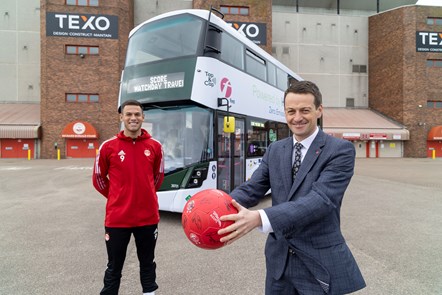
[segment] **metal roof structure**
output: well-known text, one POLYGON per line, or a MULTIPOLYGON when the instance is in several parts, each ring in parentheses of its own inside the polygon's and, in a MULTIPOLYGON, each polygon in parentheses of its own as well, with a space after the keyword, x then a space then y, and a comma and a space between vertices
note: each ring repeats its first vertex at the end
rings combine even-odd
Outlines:
POLYGON ((354 133, 376 134, 380 133, 385 134, 394 139, 395 135, 401 140, 409 140, 410 138, 409 131, 402 125, 368 108, 357 108, 353 109, 347 108, 324 108, 323 115, 323 128, 326 133, 333 134, 344 134, 349 132, 354 133))
POLYGON ((406 5, 415 5, 418 0, 273 0, 272 5, 299 7, 324 9, 329 10, 333 10, 337 11, 338 9, 343 10, 353 10, 370 11, 379 12, 389 10, 398 7, 406 5))
POLYGON ((41 138, 40 113, 40 104, 18 103, 9 103, 5 104, 0 104, 0 138, 41 138))

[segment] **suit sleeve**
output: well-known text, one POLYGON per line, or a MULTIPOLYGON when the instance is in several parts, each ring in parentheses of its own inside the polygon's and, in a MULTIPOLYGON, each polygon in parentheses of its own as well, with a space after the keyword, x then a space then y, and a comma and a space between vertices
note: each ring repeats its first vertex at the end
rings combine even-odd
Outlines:
POLYGON ((346 190, 354 173, 355 155, 355 150, 353 144, 347 141, 336 141, 328 145, 333 151, 323 163, 315 163, 319 166, 312 169, 320 169, 318 176, 315 180, 311 180, 303 185, 307 186, 302 193, 298 195, 290 201, 265 209, 265 211, 276 235, 282 237, 299 233, 304 228, 308 225, 318 222, 328 215, 335 213, 336 218, 339 218, 339 213, 343 197, 346 190))
POLYGON ((109 165, 108 160, 106 154, 106 150, 105 146, 101 146, 95 160, 94 165, 92 179, 93 185, 97 191, 101 193, 104 197, 108 197, 109 190, 109 186, 108 171, 109 165))
POLYGON ((158 156, 155 161, 154 174, 154 179, 155 189, 158 191, 162 184, 164 179, 164 155, 163 150, 161 144, 159 147, 159 151, 158 156))

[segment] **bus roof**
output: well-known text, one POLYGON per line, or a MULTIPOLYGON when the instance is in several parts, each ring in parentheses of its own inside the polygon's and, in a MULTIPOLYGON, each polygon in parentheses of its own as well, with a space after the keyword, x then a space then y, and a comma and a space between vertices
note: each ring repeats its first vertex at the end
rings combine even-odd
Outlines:
MULTIPOLYGON (((246 37, 233 28, 215 14, 212 13, 210 21, 216 25, 229 33, 248 47, 254 51, 262 57, 275 65, 287 73, 291 76, 299 81, 303 80, 302 78, 276 59, 271 55, 246 37)), ((129 38, 138 30, 144 25, 166 17, 178 15, 183 14, 192 14, 208 21, 210 11, 207 10, 197 9, 186 9, 182 10, 177 10, 158 15, 140 24, 130 31, 129 38)))

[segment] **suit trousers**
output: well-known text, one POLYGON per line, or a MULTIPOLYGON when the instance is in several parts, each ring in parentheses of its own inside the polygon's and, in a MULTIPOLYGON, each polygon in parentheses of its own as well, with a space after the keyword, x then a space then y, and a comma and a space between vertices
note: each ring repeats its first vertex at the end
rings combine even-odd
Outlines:
POLYGON ((140 279, 143 292, 151 292, 157 289, 156 278, 156 264, 154 260, 154 254, 157 237, 157 224, 153 225, 130 228, 113 228, 105 227, 106 237, 106 246, 108 258, 107 268, 104 277, 104 286, 100 293, 103 295, 117 295, 119 290, 123 267, 126 256, 127 247, 129 243, 132 233, 134 236, 140 270, 140 279))
POLYGON ((324 291, 318 282, 307 268, 300 258, 295 253, 289 253, 287 259, 285 269, 282 277, 277 280, 272 277, 273 273, 267 269, 265 292, 266 295, 325 295, 324 291))

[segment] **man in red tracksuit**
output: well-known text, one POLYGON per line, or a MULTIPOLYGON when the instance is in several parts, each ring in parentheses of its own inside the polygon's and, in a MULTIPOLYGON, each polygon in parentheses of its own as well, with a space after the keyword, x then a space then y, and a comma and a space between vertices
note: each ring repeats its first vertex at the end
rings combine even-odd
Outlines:
POLYGON ((108 257, 107 267, 104 277, 104 286, 100 294, 118 294, 127 247, 132 233, 134 236, 140 268, 140 279, 144 294, 153 294, 158 287, 156 283, 156 264, 154 260, 154 252, 158 233, 157 228, 159 221, 158 201, 156 192, 161 185, 164 178, 164 164, 162 146, 145 130, 141 128, 144 118, 144 114, 140 103, 134 100, 130 100, 123 103, 119 109, 120 119, 124 125, 124 130, 101 145, 95 161, 92 179, 93 184, 97 191, 107 198, 105 222, 105 238, 108 257))

